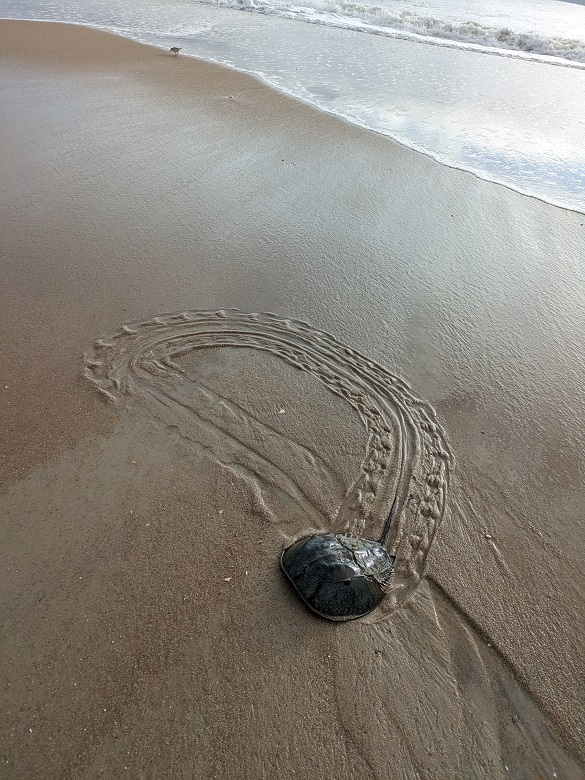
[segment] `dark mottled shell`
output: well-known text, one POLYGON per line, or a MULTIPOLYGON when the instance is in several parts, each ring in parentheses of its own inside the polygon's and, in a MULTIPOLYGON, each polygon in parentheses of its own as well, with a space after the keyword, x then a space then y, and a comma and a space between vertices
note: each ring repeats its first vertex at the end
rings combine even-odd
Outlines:
POLYGON ((394 560, 380 543, 352 535, 324 533, 304 538, 294 543, 282 552, 281 567, 301 598, 311 609, 324 618, 336 621, 350 620, 366 615, 377 607, 386 594, 383 586, 391 577, 394 560))

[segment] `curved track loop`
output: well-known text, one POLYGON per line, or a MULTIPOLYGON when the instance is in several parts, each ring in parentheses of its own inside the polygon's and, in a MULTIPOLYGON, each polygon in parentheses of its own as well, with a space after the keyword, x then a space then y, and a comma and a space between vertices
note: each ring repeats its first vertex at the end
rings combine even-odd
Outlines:
MULTIPOLYGON (((340 506, 327 519, 320 517, 324 530, 329 530, 332 523, 353 533, 381 541, 396 558, 395 572, 389 587, 389 608, 402 601, 416 586, 423 573, 426 556, 444 513, 452 455, 432 407, 413 396, 405 382, 356 351, 338 342, 331 334, 314 329, 305 322, 280 318, 272 313, 249 314, 233 310, 193 311, 158 316, 148 321, 126 325, 107 337, 97 340, 85 363, 85 375, 109 398, 116 401, 128 394, 138 394, 157 416, 176 428, 175 416, 198 416, 198 423, 222 427, 219 420, 209 424, 193 406, 193 381, 180 366, 180 357, 193 350, 214 347, 245 347, 268 352, 322 382, 327 389, 347 402, 359 414, 366 431, 365 453, 357 475, 340 506), (189 403, 185 403, 187 382, 189 386, 189 403)), ((295 476, 275 471, 292 497, 305 501, 295 476)), ((254 470, 266 476, 272 465, 272 480, 275 476, 273 464, 253 453, 264 464, 254 470)), ((194 399, 205 405, 211 391, 207 388, 194 399)), ((247 442, 237 441, 236 445, 246 457, 247 442)))

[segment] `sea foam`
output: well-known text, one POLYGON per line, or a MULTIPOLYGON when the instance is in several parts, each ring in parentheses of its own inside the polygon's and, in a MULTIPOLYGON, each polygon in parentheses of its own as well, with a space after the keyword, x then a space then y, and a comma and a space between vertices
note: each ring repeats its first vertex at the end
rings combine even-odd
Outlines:
POLYGON ((506 50, 562 59, 571 62, 585 64, 585 40, 567 38, 557 35, 548 35, 533 31, 518 31, 506 26, 494 26, 472 20, 462 21, 443 19, 411 9, 395 10, 378 5, 370 5, 349 0, 303 0, 302 5, 254 0, 197 0, 203 3, 292 19, 310 23, 341 27, 392 37, 428 38, 428 42, 447 42, 487 47, 498 50, 506 50))

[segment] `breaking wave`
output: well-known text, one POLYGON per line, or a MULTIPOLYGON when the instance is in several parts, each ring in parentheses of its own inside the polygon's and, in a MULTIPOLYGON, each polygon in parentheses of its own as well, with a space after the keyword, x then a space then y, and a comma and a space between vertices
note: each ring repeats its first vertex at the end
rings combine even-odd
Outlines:
POLYGON ((424 38, 458 43, 557 58, 576 63, 585 63, 585 41, 557 36, 549 36, 530 31, 518 31, 505 27, 487 26, 476 21, 450 21, 419 13, 413 10, 393 10, 377 5, 369 5, 349 0, 304 0, 303 6, 277 2, 262 2, 258 0, 197 0, 204 3, 293 19, 310 23, 341 27, 394 37, 424 38))

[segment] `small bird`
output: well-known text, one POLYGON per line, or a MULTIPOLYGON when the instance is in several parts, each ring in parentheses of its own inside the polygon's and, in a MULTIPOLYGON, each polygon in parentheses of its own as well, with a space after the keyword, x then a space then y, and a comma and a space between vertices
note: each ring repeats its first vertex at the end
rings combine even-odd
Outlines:
POLYGON ((170 50, 170 52, 174 54, 176 57, 181 50, 181 47, 171 47, 170 50))

